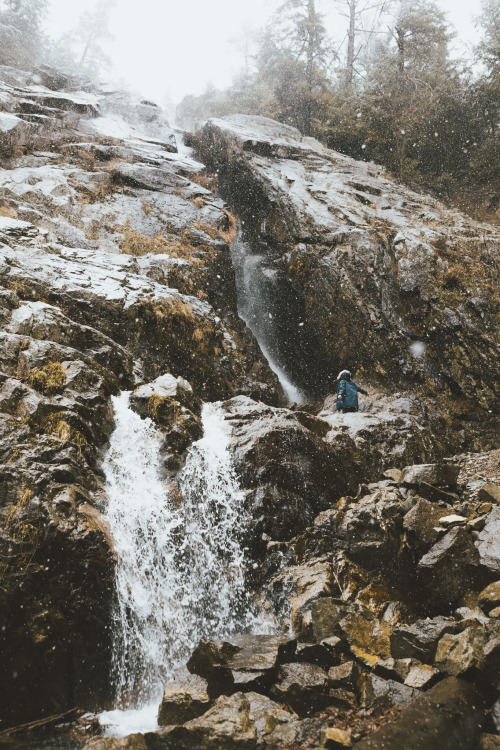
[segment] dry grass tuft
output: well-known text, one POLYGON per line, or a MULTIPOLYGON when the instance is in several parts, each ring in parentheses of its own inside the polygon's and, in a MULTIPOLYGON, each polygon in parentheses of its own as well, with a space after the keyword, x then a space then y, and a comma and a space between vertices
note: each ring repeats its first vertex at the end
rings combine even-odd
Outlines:
POLYGON ((50 362, 41 368, 31 371, 28 376, 28 384, 36 390, 49 396, 54 394, 63 390, 67 380, 65 372, 60 362, 50 362))
POLYGON ((51 414, 44 422, 42 428, 46 434, 51 435, 64 442, 73 442, 78 448, 80 450, 88 445, 88 442, 83 434, 73 428, 57 414, 51 414))
POLYGON ((222 240, 228 245, 232 245, 236 239, 237 235, 237 221, 234 215, 227 210, 223 208, 223 213, 225 214, 227 221, 225 222, 226 226, 222 229, 219 230, 219 234, 222 240))
POLYGON ((216 192, 218 189, 218 180, 217 176, 213 174, 209 174, 193 173, 188 176, 191 181, 195 183, 212 192, 216 192))
POLYGON ((15 210, 4 203, 0 207, 0 216, 15 219, 17 219, 17 213, 15 210))

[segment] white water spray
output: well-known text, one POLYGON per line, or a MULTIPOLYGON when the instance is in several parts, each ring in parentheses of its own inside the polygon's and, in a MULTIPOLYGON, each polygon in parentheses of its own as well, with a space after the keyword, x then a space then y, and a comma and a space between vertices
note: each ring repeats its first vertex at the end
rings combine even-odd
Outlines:
POLYGON ((267 278, 263 266, 264 260, 263 256, 251 254, 245 242, 239 237, 233 246, 233 261, 237 291, 238 305, 238 313, 253 333, 257 340, 260 348, 270 367, 277 376, 288 400, 300 404, 304 403, 306 399, 303 393, 294 385, 284 369, 278 363, 273 353, 274 324, 268 308, 266 288, 270 285, 271 280, 267 278))
POLYGON ((253 621, 244 582, 244 551, 241 545, 243 517, 243 493, 239 490, 227 446, 230 435, 218 404, 206 404, 203 409, 204 437, 190 448, 185 466, 178 480, 179 492, 172 491, 162 483, 160 445, 162 436, 149 419, 143 420, 129 408, 128 393, 114 399, 116 426, 103 467, 107 480, 107 519, 110 526, 117 558, 116 574, 117 608, 115 619, 115 679, 120 710, 101 715, 101 723, 113 725, 110 733, 123 734, 154 722, 162 688, 179 665, 185 662, 201 637, 221 638, 248 627, 253 621))

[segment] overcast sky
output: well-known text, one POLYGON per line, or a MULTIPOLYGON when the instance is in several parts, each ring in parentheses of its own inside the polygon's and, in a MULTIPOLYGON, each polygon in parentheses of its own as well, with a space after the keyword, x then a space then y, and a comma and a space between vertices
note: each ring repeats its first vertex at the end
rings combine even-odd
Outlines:
MULTIPOLYGON (((163 104, 168 96, 175 104, 187 94, 200 94, 209 82, 220 88, 229 85, 235 70, 242 62, 236 46, 230 42, 245 25, 257 28, 263 24, 277 4, 277 0, 139 0, 119 0, 112 13, 110 26, 115 38, 106 49, 114 64, 112 76, 115 81, 120 79, 145 96, 163 104)), ((458 41, 455 45, 456 56, 479 38, 472 19, 479 11, 479 0, 437 0, 437 4, 444 10, 457 31, 458 41)), ((49 34, 55 38, 74 27, 81 12, 94 6, 94 0, 52 0, 48 28, 49 34)), ((331 12, 332 0, 318 0, 319 10, 329 13, 326 22, 328 32, 339 41, 343 37, 345 23, 331 12)))

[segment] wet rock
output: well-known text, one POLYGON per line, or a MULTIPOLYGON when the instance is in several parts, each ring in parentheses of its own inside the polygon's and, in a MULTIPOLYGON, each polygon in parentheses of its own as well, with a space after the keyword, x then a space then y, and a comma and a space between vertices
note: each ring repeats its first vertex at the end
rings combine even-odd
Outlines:
POLYGON ((149 750, 149 746, 146 742, 145 735, 137 733, 121 738, 115 738, 111 737, 107 738, 99 738, 91 741, 84 746, 83 750, 149 750))
POLYGON ((302 663, 284 664, 278 669, 278 681, 271 687, 271 695, 276 700, 289 706, 300 715, 305 715, 322 709, 330 703, 327 673, 317 665, 302 663))
POLYGON ((437 681, 439 674, 439 670, 434 668, 429 665, 419 665, 411 668, 403 683, 410 687, 419 689, 428 688, 437 681))
POLYGON ((164 401, 174 402, 198 415, 201 410, 201 400, 195 395, 189 382, 180 377, 175 378, 172 374, 166 374, 161 376, 151 383, 141 386, 131 393, 131 404, 135 411, 144 418, 148 416, 154 418, 156 412, 159 423, 161 424, 161 413, 159 413, 159 405, 164 401), (153 408, 156 403, 156 409, 153 408))
POLYGON ((13 151, 27 141, 34 129, 31 125, 15 115, 5 112, 0 112, 0 147, 2 152, 5 156, 9 156, 13 151))
POLYGON ((439 538, 439 533, 436 529, 439 519, 442 515, 442 508, 429 502, 422 498, 418 498, 415 504, 404 517, 403 522, 403 526, 407 530, 410 543, 414 546, 421 549, 426 549, 439 538))
POLYGON ((391 654, 391 644, 390 637, 393 629, 388 623, 374 618, 365 610, 360 612, 353 611, 347 614, 339 623, 339 628, 348 644, 350 649, 354 655, 365 663, 373 665, 380 659, 389 658, 391 654))
POLYGON ((348 748, 352 747, 352 740, 349 733, 347 731, 333 727, 328 727, 323 734, 322 739, 323 746, 329 750, 341 750, 341 748, 348 748))
POLYGON ((492 720, 498 734, 500 734, 500 698, 498 698, 493 705, 491 709, 491 716, 492 720))
POLYGON ((500 573, 500 507, 494 507, 488 515, 483 530, 478 533, 478 537, 477 549, 481 565, 494 574, 500 573))
POLYGON ((477 669, 482 665, 484 649, 488 637, 485 631, 478 627, 470 627, 459 633, 450 633, 443 635, 438 644, 434 662, 437 669, 451 676, 460 676, 472 669, 477 669))
POLYGON ((212 706, 208 693, 208 684, 206 680, 185 670, 181 674, 177 675, 175 680, 167 685, 164 690, 162 701, 159 708, 158 719, 159 726, 165 726, 184 723, 200 716, 212 706))
POLYGON ((202 750, 255 750, 257 743, 265 742, 274 729, 293 720, 293 715, 268 698, 256 693, 237 693, 229 697, 222 696, 211 709, 202 716, 177 727, 169 727, 162 731, 145 734, 149 750, 191 750, 196 747, 202 750))
POLYGON ((394 706, 398 706, 404 708, 410 705, 419 695, 419 690, 391 680, 385 680, 373 674, 363 674, 358 681, 358 688, 361 705, 365 708, 379 707, 388 708, 394 706))
POLYGON ((500 736, 492 734, 485 733, 480 736, 479 744, 478 746, 479 750, 500 750, 500 736))
POLYGON ((359 663, 352 661, 345 661, 339 665, 331 668, 328 672, 328 682, 332 688, 346 686, 351 689, 355 688, 357 682, 360 676, 361 676, 362 668, 359 663))
POLYGON ((479 593, 478 603, 482 610, 484 610, 487 614, 500 605, 500 580, 490 584, 479 593))
POLYGON ((319 511, 327 507, 357 481, 350 478, 358 472, 354 459, 344 455, 341 468, 336 452, 323 439, 328 431, 328 424, 303 412, 275 409, 241 396, 224 403, 224 408, 232 429, 232 448, 236 470, 243 488, 253 491, 248 495, 248 507, 254 519, 252 537, 264 533, 274 540, 289 540, 311 522, 319 511))
MULTIPOLYGON (((498 368, 498 349, 488 326, 495 327, 493 317, 488 324, 473 309, 454 312, 470 280, 459 280, 460 292, 439 285, 446 262, 460 263, 460 247, 469 255, 480 254, 476 228, 459 213, 448 214, 438 203, 389 183, 382 174, 332 151, 292 130, 265 118, 235 115, 205 123, 195 136, 196 151, 212 170, 219 169, 223 192, 244 222, 246 239, 265 257, 265 269, 276 278, 273 315, 281 355, 296 383, 324 397, 333 391, 332 384, 340 366, 357 352, 358 376, 365 375, 394 392, 396 383, 403 385, 434 369, 427 387, 448 412, 455 393, 466 393, 470 378, 481 384, 481 410, 492 436, 494 427, 486 408, 497 409, 498 391, 495 381, 498 368), (425 321, 426 338, 422 356, 415 356, 415 321, 425 321), (453 226, 453 244, 442 242, 449 227, 453 226), (374 351, 378 367, 373 369, 374 351), (418 204, 417 226, 414 209, 418 204)), ((484 228, 484 232, 498 242, 496 229, 484 228)), ((490 255, 497 276, 496 250, 490 255)), ((494 291, 480 292, 493 302, 494 291)), ((472 415, 478 405, 470 403, 467 408, 472 415)), ((434 440, 447 430, 443 423, 434 440)), ((473 430, 479 435, 478 421, 473 430)))
MULTIPOLYGON (((473 588, 477 575, 477 567, 480 555, 476 549, 470 531, 459 527, 455 527, 444 535, 420 560, 417 567, 418 580, 425 589, 425 596, 436 602, 454 603, 467 591, 473 588)), ((483 551, 483 557, 487 555, 491 545, 495 546, 495 542, 486 536, 483 551)))
POLYGON ((222 642, 206 641, 202 640, 192 654, 187 664, 188 671, 204 678, 208 681, 207 689, 210 696, 215 697, 221 694, 230 694, 239 691, 261 690, 266 693, 275 675, 276 668, 294 657, 297 643, 295 639, 285 638, 269 635, 240 635, 222 642))
POLYGON ((478 501, 485 503, 491 502, 496 503, 500 503, 500 486, 489 482, 487 482, 480 488, 477 495, 478 501))
POLYGON ((424 464, 405 467, 403 471, 402 481, 407 484, 412 485, 418 485, 424 482, 431 485, 444 486, 455 486, 460 472, 460 468, 453 464, 424 464))
POLYGON ((411 625, 396 628, 390 636, 392 657, 396 659, 414 658, 425 664, 432 664, 438 642, 444 634, 457 632, 460 628, 460 624, 450 618, 439 617, 432 619, 419 620, 411 625))
MULTIPOLYGON (((314 559, 303 565, 290 565, 272 579, 268 587, 268 597, 275 605, 278 611, 285 598, 288 600, 291 612, 291 622, 294 632, 302 642, 314 642, 313 620, 312 607, 316 601, 331 595, 334 588, 334 580, 331 563, 314 559)), ((317 630, 318 640, 328 638, 333 634, 329 625, 319 625, 317 630)))
POLYGON ((419 695, 416 699, 402 714, 375 733, 364 739, 355 746, 361 750, 423 750, 440 750, 444 747, 449 747, 455 750, 474 750, 480 734, 484 713, 481 700, 474 687, 466 681, 451 677, 444 680, 424 694, 419 695))
POLYGON ((280 747, 294 744, 317 743, 320 747, 326 730, 326 725, 324 721, 320 719, 307 719, 293 720, 287 723, 277 726, 266 739, 266 744, 272 748, 276 746, 280 747))

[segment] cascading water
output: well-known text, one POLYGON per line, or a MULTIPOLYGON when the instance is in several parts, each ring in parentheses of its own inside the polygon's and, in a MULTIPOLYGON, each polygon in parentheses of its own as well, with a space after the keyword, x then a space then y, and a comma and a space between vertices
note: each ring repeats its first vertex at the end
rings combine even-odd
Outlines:
POLYGON ((270 367, 277 376, 288 400, 300 404, 306 400, 304 395, 293 383, 283 367, 278 363, 274 354, 276 350, 275 341, 276 334, 274 327, 272 308, 271 292, 273 285, 273 280, 264 264, 264 256, 251 254, 250 249, 240 235, 233 246, 233 264, 235 271, 235 275, 239 316, 243 319, 258 341, 260 348, 270 367))
POLYGON ((115 677, 119 710, 101 715, 101 723, 111 726, 111 733, 124 735, 128 732, 154 728, 162 687, 202 637, 223 637, 249 626, 253 620, 244 581, 245 554, 241 542, 243 518, 243 493, 239 490, 227 446, 230 435, 218 404, 205 404, 202 414, 205 436, 190 448, 185 466, 178 480, 178 493, 168 489, 161 480, 160 434, 149 419, 143 420, 130 409, 128 393, 114 399, 116 426, 103 467, 107 480, 107 516, 117 557, 116 571, 117 607, 115 618, 115 677))

